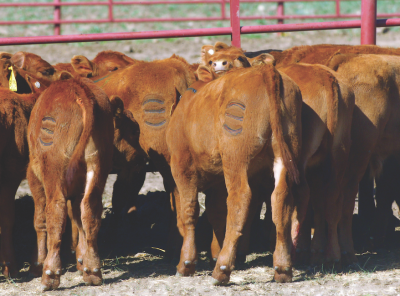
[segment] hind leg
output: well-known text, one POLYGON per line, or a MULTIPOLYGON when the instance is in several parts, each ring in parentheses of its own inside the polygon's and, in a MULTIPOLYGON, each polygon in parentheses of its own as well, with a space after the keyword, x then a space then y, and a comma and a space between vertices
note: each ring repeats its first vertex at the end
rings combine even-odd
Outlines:
POLYGON ((0 218, 1 238, 0 253, 1 263, 3 267, 3 275, 6 277, 15 277, 18 271, 14 255, 12 233, 13 228, 14 224, 15 214, 15 194, 22 179, 22 178, 8 180, 8 178, 4 175, 2 181, 0 185, 0 218))
POLYGON ((38 179, 32 170, 30 166, 28 166, 27 173, 27 177, 34 201, 35 210, 34 213, 34 227, 36 231, 37 239, 37 243, 36 248, 33 254, 29 271, 32 274, 37 277, 41 276, 43 267, 44 260, 46 259, 47 253, 47 240, 46 217, 46 197, 44 189, 42 182, 38 179))
POLYGON ((87 285, 102 285, 102 278, 100 260, 98 253, 97 238, 101 223, 102 205, 102 194, 105 184, 107 175, 103 176, 96 175, 97 171, 88 171, 87 176, 85 193, 80 205, 82 226, 83 232, 81 232, 83 248, 84 250, 82 268, 83 266, 83 279, 87 285))
POLYGON ((178 228, 183 236, 183 241, 180 258, 180 262, 177 266, 177 275, 184 276, 194 275, 195 270, 195 266, 197 262, 197 250, 195 242, 195 227, 197 223, 199 215, 199 205, 197 197, 198 192, 197 189, 197 178, 195 173, 189 166, 189 168, 184 165, 180 165, 186 161, 176 159, 173 155, 171 162, 172 173, 176 182, 177 190, 180 194, 176 198, 178 228))
POLYGON ((225 184, 224 184, 206 191, 206 214, 209 221, 212 226, 213 230, 213 236, 210 249, 211 255, 210 265, 211 265, 213 269, 220 253, 225 236, 226 224, 227 209, 226 202, 227 193, 226 189, 225 184))
MULTIPOLYGON (((226 233, 222 249, 218 257, 212 276, 214 280, 213 284, 219 285, 229 283, 230 275, 234 268, 239 239, 242 236, 249 213, 252 194, 249 186, 246 166, 236 163, 237 167, 233 170, 230 168, 224 166, 224 172, 226 184, 228 192, 227 205, 228 212, 227 216, 226 233)), ((227 165, 230 165, 229 161, 227 165)))
POLYGON ((46 207, 46 223, 48 235, 47 245, 48 253, 43 265, 42 284, 42 288, 44 291, 57 289, 60 283, 60 279, 62 271, 62 268, 60 256, 60 252, 62 235, 65 229, 67 210, 66 200, 59 186, 50 183, 50 187, 46 187, 46 192, 48 192, 49 196, 46 207))

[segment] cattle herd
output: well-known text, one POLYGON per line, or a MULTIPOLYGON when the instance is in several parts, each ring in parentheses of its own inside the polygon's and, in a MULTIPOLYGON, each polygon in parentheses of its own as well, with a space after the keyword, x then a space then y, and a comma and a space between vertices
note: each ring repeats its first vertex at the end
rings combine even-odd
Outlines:
POLYGON ((32 257, 30 273, 42 277, 43 291, 58 288, 62 271, 60 255, 61 238, 67 222, 72 224, 71 252, 76 255, 76 263, 86 285, 101 285, 102 277, 97 241, 102 211, 102 194, 108 174, 112 171, 117 173, 112 200, 114 214, 119 212, 129 199, 139 193, 149 163, 162 175, 174 217, 170 227, 170 236, 181 251, 176 276, 189 276, 194 274, 198 256, 195 240, 195 230, 199 215, 198 191, 206 194, 206 214, 213 230, 210 254, 214 269, 212 275, 214 285, 227 284, 238 256, 247 252, 251 224, 264 201, 275 226, 276 241, 273 257, 276 282, 292 282, 292 265, 299 262, 340 267, 356 262, 352 233, 352 219, 359 183, 369 166, 374 177, 380 173, 384 159, 400 153, 400 49, 373 46, 325 45, 301 46, 282 51, 249 52, 218 42, 201 48, 200 64, 190 64, 179 56, 149 62, 136 60, 116 51, 101 51, 92 61, 83 56, 74 56, 69 63, 51 65, 37 55, 28 52, 0 53, 0 222, 1 234, 0 257, 3 275, 10 278, 18 274, 12 243, 15 195, 21 181, 27 177, 35 203, 34 225, 37 235, 37 247, 32 257))

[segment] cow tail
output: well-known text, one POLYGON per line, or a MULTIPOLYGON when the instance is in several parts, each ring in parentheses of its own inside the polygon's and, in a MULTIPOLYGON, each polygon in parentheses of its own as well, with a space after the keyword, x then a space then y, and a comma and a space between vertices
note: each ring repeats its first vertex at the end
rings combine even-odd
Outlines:
POLYGON ((66 172, 66 178, 67 186, 70 187, 72 183, 74 175, 80 168, 83 162, 84 153, 88 142, 90 137, 92 133, 94 122, 93 108, 94 108, 92 99, 86 97, 83 99, 77 96, 76 101, 82 111, 83 129, 78 142, 70 159, 66 172))
POLYGON ((281 88, 282 80, 281 76, 278 72, 273 65, 265 65, 263 70, 264 79, 267 90, 267 94, 269 106, 270 116, 270 122, 274 138, 275 138, 278 144, 282 159, 283 163, 289 174, 290 178, 298 184, 299 184, 299 172, 295 161, 293 155, 290 150, 284 138, 282 126, 281 95, 281 88))

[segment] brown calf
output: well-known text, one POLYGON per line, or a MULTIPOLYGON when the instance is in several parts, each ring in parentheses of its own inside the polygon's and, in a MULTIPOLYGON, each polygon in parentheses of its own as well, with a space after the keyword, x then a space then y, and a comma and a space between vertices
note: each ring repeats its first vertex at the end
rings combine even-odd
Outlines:
POLYGON ((280 282, 292 281, 292 266, 290 257, 291 245, 291 215, 295 202, 291 190, 293 181, 298 182, 298 172, 296 167, 301 143, 301 95, 295 83, 284 74, 280 75, 270 64, 263 66, 236 70, 207 84, 201 81, 195 83, 186 92, 178 106, 167 130, 167 142, 171 157, 171 169, 180 194, 180 205, 178 219, 180 231, 184 238, 179 265, 177 267, 178 274, 185 275, 193 274, 197 259, 194 232, 199 210, 196 192, 205 190, 214 184, 225 181, 228 192, 227 204, 228 208, 227 229, 223 245, 213 272, 214 284, 226 284, 234 267, 237 245, 249 213, 249 207, 252 197, 249 180, 263 170, 263 180, 270 178, 270 172, 274 173, 276 186, 272 196, 273 219, 277 229, 277 243, 274 255, 275 279, 280 282))
POLYGON ((165 132, 180 97, 190 84, 195 81, 195 76, 188 63, 182 58, 175 55, 167 59, 148 62, 139 62, 127 68, 94 80, 108 95, 116 94, 124 101, 125 108, 131 112, 138 123, 140 128, 140 136, 139 143, 141 148, 139 154, 127 154, 125 158, 121 157, 116 164, 119 171, 116 183, 114 184, 113 207, 116 212, 122 209, 126 199, 131 198, 133 190, 139 191, 142 184, 138 185, 135 182, 137 175, 149 159, 153 162, 164 178, 164 184, 167 191, 172 194, 176 187, 170 171, 168 150, 165 140, 165 132))
MULTIPOLYGON (((329 213, 342 210, 336 205, 342 203, 340 193, 342 180, 346 167, 350 146, 350 126, 354 103, 354 95, 347 85, 344 78, 330 69, 322 65, 292 64, 286 67, 279 67, 279 71, 288 75, 299 86, 303 99, 302 122, 302 145, 299 168, 301 176, 305 176, 307 167, 307 178, 301 181, 301 186, 297 188, 302 204, 297 206, 296 215, 301 215, 300 219, 294 218, 292 237, 297 253, 297 259, 301 258, 300 250, 309 253, 310 241, 310 229, 302 229, 306 234, 299 236, 300 226, 297 222, 302 220, 307 206, 308 196, 311 192, 311 200, 314 208, 316 229, 311 247, 312 263, 322 263, 325 256, 328 262, 336 260, 340 251, 337 241, 337 221, 329 221, 328 245, 325 241, 325 215, 331 219, 337 216, 329 213), (325 247, 328 251, 324 257, 325 247)), ((223 53, 227 59, 233 60, 240 55, 237 48, 226 46, 214 54, 223 53)), ((262 63, 274 63, 274 58, 266 53, 250 60, 253 66, 262 63)))
POLYGON ((400 50, 396 48, 386 48, 373 45, 357 45, 359 46, 347 45, 321 44, 317 45, 310 45, 293 47, 282 52, 270 52, 270 54, 274 56, 277 65, 284 66, 294 63, 298 63, 298 62, 314 64, 316 63, 321 64, 326 64, 332 55, 337 53, 356 54, 375 54, 400 55, 400 50))
POLYGON ((348 80, 349 85, 354 91, 356 105, 354 109, 351 131, 352 147, 351 145, 348 167, 345 174, 343 192, 344 197, 343 212, 339 225, 339 243, 344 263, 351 263, 356 261, 351 231, 353 211, 359 183, 369 163, 371 164, 373 174, 379 173, 384 159, 391 154, 398 153, 400 146, 399 138, 400 134, 400 110, 399 106, 400 102, 400 57, 387 55, 367 55, 339 54, 332 57, 327 65, 348 80))
MULTIPOLYGON (((0 135, 1 139, 0 144, 0 220, 1 235, 0 260, 3 267, 3 274, 7 277, 11 276, 14 277, 17 273, 17 269, 13 252, 12 241, 12 230, 14 223, 14 207, 15 195, 21 182, 25 177, 25 172, 28 161, 27 126, 31 111, 36 100, 42 91, 48 87, 50 83, 42 78, 38 78, 21 70, 18 70, 20 76, 26 78, 26 83, 31 86, 32 94, 18 94, 6 88, 0 87, 0 135)), ((15 73, 18 69, 14 68, 15 73)))
MULTIPOLYGON (((312 65, 300 63, 277 69, 292 78, 299 87, 303 98, 302 121, 302 145, 299 170, 307 173, 304 182, 308 182, 310 198, 314 212, 315 230, 313 239, 311 243, 311 264, 322 264, 325 259, 328 264, 335 263, 340 257, 340 250, 337 238, 338 217, 341 210, 342 198, 341 191, 343 178, 347 165, 350 149, 350 144, 352 115, 355 103, 354 95, 343 76, 322 65, 312 65), (328 224, 328 242, 325 238, 325 220, 328 224)), ((301 251, 309 252, 311 234, 309 225, 303 225, 303 235, 299 235, 300 228, 293 229, 292 236, 297 254, 301 256, 301 251)), ((304 186, 303 190, 308 189, 304 186)))
POLYGON ((43 290, 55 289, 59 286, 61 273, 60 249, 61 237, 65 227, 67 212, 67 200, 71 200, 74 224, 78 226, 79 232, 79 243, 76 250, 78 262, 78 269, 83 270, 83 279, 87 284, 100 285, 102 281, 100 261, 97 249, 97 234, 100 227, 102 208, 102 194, 107 177, 112 167, 113 140, 114 136, 112 105, 115 113, 121 115, 122 101, 117 97, 113 97, 110 103, 106 94, 98 87, 89 80, 83 79, 67 79, 54 83, 38 100, 33 109, 28 129, 29 137, 30 160, 27 175, 35 203, 35 211, 34 224, 37 232, 38 250, 36 266, 43 266, 42 282, 43 290))

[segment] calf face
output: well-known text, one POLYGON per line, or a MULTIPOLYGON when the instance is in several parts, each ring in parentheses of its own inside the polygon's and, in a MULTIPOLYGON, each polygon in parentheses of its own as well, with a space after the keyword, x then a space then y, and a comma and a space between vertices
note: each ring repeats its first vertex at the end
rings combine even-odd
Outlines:
POLYGON ((217 42, 213 49, 209 49, 204 52, 204 56, 202 56, 202 65, 207 66, 215 72, 218 77, 224 74, 228 71, 234 68, 240 68, 251 67, 242 49, 233 46, 229 46, 221 42, 217 42))

